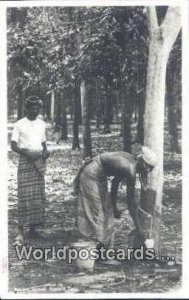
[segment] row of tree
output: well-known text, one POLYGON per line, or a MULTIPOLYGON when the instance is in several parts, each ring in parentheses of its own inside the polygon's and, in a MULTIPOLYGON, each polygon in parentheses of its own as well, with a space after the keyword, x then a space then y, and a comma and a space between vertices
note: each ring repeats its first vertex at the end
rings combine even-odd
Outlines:
MULTIPOLYGON (((132 130, 133 114, 138 125, 138 142, 143 143, 144 136, 143 126, 146 90, 146 79, 149 48, 149 32, 147 24, 146 7, 94 7, 90 8, 78 7, 34 7, 32 8, 14 8, 8 9, 8 87, 10 109, 16 107, 20 119, 23 115, 23 99, 32 93, 38 94, 44 101, 44 111, 50 118, 50 95, 55 94, 56 105, 55 112, 56 129, 62 128, 62 138, 67 139, 66 117, 68 112, 73 116, 74 122, 73 148, 79 147, 78 130, 78 124, 81 124, 81 111, 86 112, 85 125, 89 124, 90 118, 96 118, 97 128, 103 123, 105 132, 110 132, 110 125, 113 119, 118 119, 121 114, 124 150, 131 151, 132 130)), ((179 37, 176 42, 169 59, 167 77, 167 103, 172 147, 174 151, 179 151, 176 127, 179 119, 180 103, 181 46, 181 38, 179 37)), ((166 11, 167 7, 157 7, 158 22, 161 23, 166 11)), ((87 139, 86 146, 87 150, 85 155, 90 155, 91 151, 88 146, 90 143, 87 139)), ((85 134, 89 135, 89 127, 85 134)))
MULTIPOLYGON (((68 108, 73 113, 73 149, 79 147, 78 126, 82 117, 83 154, 84 158, 92 155, 91 146, 90 119, 94 117, 91 107, 96 107, 95 114, 98 128, 102 117, 106 132, 109 132, 112 119, 113 102, 121 114, 123 142, 123 150, 131 152, 133 113, 138 125, 138 142, 147 145, 157 154, 158 163, 149 177, 149 187, 147 191, 142 193, 142 207, 153 216, 152 236, 158 245, 160 222, 163 179, 163 139, 165 96, 167 108, 172 146, 175 151, 179 151, 177 132, 177 127, 181 102, 181 34, 179 34, 181 26, 180 7, 158 7, 153 6, 149 7, 37 7, 27 8, 12 8, 7 10, 8 28, 8 85, 9 101, 12 105, 16 98, 18 110, 18 119, 23 115, 23 100, 27 95, 35 93, 41 96, 47 107, 49 94, 55 94, 58 101, 56 117, 57 128, 61 124, 63 131, 66 127, 66 117, 68 108), (117 101, 112 101, 114 94, 117 101)), ((61 137, 66 138, 66 131, 61 137)))

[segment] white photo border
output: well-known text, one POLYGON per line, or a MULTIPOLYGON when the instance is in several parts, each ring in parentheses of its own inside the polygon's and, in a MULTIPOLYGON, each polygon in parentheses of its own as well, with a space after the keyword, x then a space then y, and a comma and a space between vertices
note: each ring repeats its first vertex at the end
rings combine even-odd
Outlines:
POLYGON ((188 253, 189 245, 189 220, 188 216, 189 206, 189 122, 189 84, 188 80, 189 60, 189 0, 143 0, 139 1, 131 0, 96 0, 54 1, 0 1, 0 75, 1 73, 0 86, 1 95, 0 104, 0 126, 1 130, 0 139, 0 192, 1 198, 0 221, 0 261, 5 260, 5 267, 2 271, 0 268, 0 284, 1 288, 0 295, 2 299, 64 299, 111 299, 120 298, 118 299, 135 298, 145 299, 152 298, 157 299, 159 298, 164 299, 189 298, 189 257, 188 253), (182 158, 183 185, 182 202, 182 219, 183 241, 183 284, 181 289, 173 293, 169 292, 165 293, 110 293, 96 294, 92 293, 80 294, 30 294, 16 294, 8 292, 8 266, 6 269, 6 261, 8 261, 8 222, 7 171, 7 67, 6 14, 7 7, 56 6, 124 6, 159 5, 177 6, 181 7, 182 13, 182 41, 183 45, 182 60, 182 148, 183 153, 182 158))

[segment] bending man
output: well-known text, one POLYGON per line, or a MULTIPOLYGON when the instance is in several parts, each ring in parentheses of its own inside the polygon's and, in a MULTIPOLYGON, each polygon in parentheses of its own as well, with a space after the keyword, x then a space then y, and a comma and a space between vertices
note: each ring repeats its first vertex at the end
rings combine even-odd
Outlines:
POLYGON ((77 223, 80 233, 86 238, 96 241, 97 243, 101 242, 107 246, 113 246, 114 226, 114 221, 113 223, 114 216, 119 218, 119 212, 116 205, 116 196, 119 183, 121 180, 126 179, 127 185, 127 202, 129 211, 136 227, 139 231, 139 226, 137 214, 137 209, 138 205, 135 196, 135 188, 136 174, 139 173, 140 181, 143 189, 146 189, 147 185, 147 176, 148 174, 156 164, 156 158, 154 153, 147 147, 142 147, 142 152, 137 158, 131 154, 123 151, 115 152, 107 152, 99 155, 82 166, 75 180, 75 188, 78 195, 78 206, 77 223), (108 196, 107 181, 107 176, 114 176, 111 192, 111 197, 108 196))

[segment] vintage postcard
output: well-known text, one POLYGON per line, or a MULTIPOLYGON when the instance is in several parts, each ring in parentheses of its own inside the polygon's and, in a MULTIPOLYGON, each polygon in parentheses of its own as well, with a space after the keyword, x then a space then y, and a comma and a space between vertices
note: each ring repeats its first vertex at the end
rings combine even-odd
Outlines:
POLYGON ((1 83, 0 120, 1 124, 0 147, 1 194, 0 231, 1 242, 0 257, 1 299, 94 298, 184 298, 188 298, 187 283, 189 279, 187 250, 189 246, 188 201, 188 180, 189 176, 188 157, 189 108, 188 101, 189 4, 187 0, 179 1, 82 1, 0 1, 0 17, 1 53, 0 57, 1 83))

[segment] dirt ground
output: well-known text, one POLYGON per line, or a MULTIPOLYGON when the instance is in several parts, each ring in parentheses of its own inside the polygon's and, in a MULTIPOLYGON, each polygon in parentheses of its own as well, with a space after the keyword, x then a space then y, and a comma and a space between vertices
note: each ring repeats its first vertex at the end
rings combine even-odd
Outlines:
MULTIPOLYGON (((182 188, 181 173, 181 155, 168 152, 168 139, 166 139, 164 158, 164 188, 162 212, 162 220, 160 244, 161 253, 168 256, 175 256, 175 262, 159 261, 160 262, 151 261, 125 261, 119 266, 113 266, 100 263, 95 263, 94 272, 90 274, 82 272, 76 272, 74 264, 69 264, 65 261, 49 260, 18 260, 13 242, 16 235, 16 228, 17 220, 16 216, 17 194, 16 176, 18 160, 18 156, 10 151, 8 154, 8 178, 9 228, 9 291, 17 293, 93 293, 154 292, 160 292, 176 291, 181 287, 182 259, 182 243, 181 212, 182 208, 181 201, 181 192, 182 188)), ((53 245, 58 248, 69 244, 77 240, 78 236, 75 220, 75 215, 76 199, 71 195, 72 189, 72 181, 81 162, 81 151, 75 150, 71 150, 71 138, 70 134, 67 142, 63 142, 57 146, 55 142, 56 135, 52 135, 52 130, 48 129, 49 148, 55 150, 48 161, 46 173, 46 212, 47 220, 45 226, 39 229, 40 233, 46 238, 36 240, 26 239, 27 245, 31 245, 38 248, 47 248, 53 245)), ((122 186, 119 191, 118 198, 118 207, 124 211, 120 220, 115 220, 116 235, 115 233, 115 247, 127 247, 129 243, 129 234, 133 228, 133 224, 128 212, 125 202, 125 186, 122 186)), ((92 132, 93 150, 93 154, 97 154, 104 151, 114 151, 122 148, 122 139, 119 134, 119 128, 112 126, 112 133, 107 135, 92 132)), ((139 184, 136 184, 137 190, 139 190, 139 184)))

